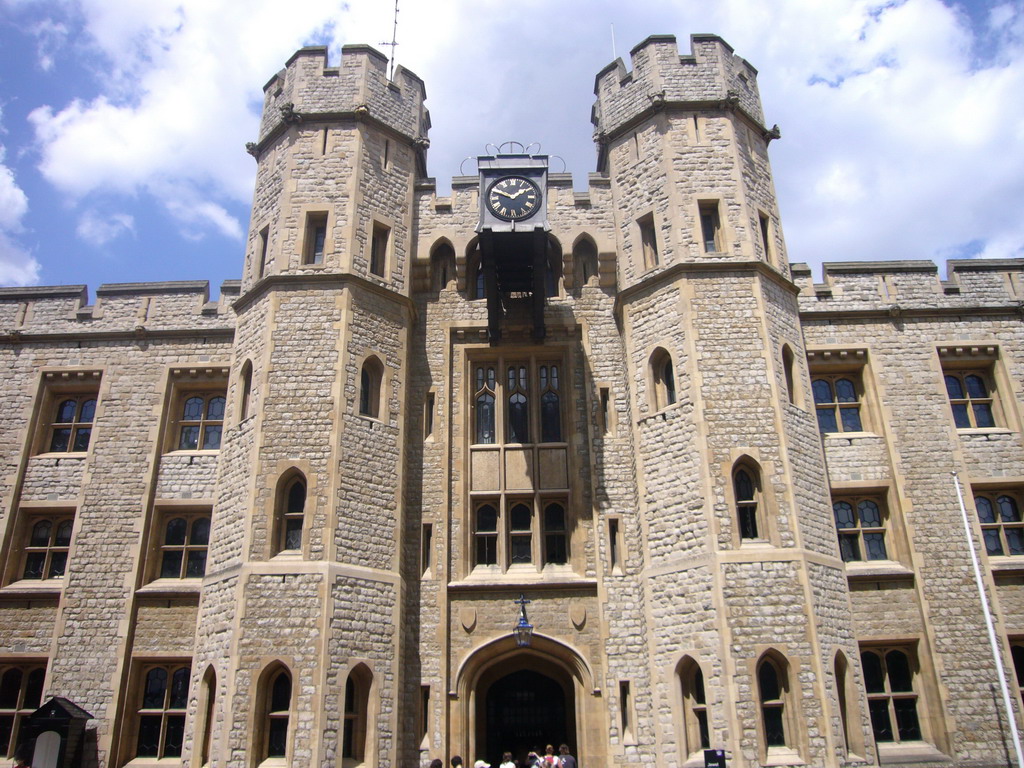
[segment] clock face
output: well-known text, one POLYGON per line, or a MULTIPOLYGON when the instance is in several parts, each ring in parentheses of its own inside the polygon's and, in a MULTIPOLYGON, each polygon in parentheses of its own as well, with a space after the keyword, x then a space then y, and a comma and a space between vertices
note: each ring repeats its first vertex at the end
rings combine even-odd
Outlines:
POLYGON ((487 206, 493 215, 500 219, 507 221, 523 220, 535 214, 541 199, 539 188, 532 180, 519 176, 509 176, 497 180, 491 184, 486 193, 487 206))

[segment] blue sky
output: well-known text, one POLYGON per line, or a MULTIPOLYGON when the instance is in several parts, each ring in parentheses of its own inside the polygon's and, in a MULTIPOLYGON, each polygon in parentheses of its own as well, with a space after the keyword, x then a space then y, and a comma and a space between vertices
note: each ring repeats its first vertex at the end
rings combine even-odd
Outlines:
MULTIPOLYGON (((675 33, 685 54, 691 32, 716 32, 757 68, 767 122, 783 129, 771 153, 790 261, 1024 257, 1024 1, 826 0, 636 0, 627 10, 622 0, 400 0, 397 61, 424 78, 433 122, 428 168, 444 190, 465 157, 483 153, 486 142, 539 141, 545 152, 562 157, 579 187, 596 162, 589 120, 594 76, 614 55, 623 56, 650 33, 675 33)), ((221 281, 239 276, 255 168, 243 145, 255 136, 263 85, 302 44, 328 44, 335 59, 342 44, 391 40, 392 0, 0 0, 0 285, 103 283, 155 280, 210 280, 214 295, 221 281)))

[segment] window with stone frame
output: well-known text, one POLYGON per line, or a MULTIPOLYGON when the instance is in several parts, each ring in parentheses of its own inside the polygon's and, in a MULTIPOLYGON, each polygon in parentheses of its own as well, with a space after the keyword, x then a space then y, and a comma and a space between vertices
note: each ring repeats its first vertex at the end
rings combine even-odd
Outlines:
POLYGON ((375 222, 372 227, 369 266, 370 273, 379 277, 384 277, 386 268, 391 230, 385 225, 375 222))
POLYGON ((944 370, 944 381, 955 424, 958 429, 997 427, 995 412, 995 390, 990 373, 982 369, 971 369, 967 370, 944 370))
POLYGON ((221 390, 211 392, 195 392, 183 393, 180 410, 178 414, 178 439, 176 449, 181 450, 219 450, 221 446, 226 400, 225 392, 221 390))
POLYGON ((306 214, 302 258, 302 263, 306 265, 317 265, 323 263, 327 244, 328 218, 327 212, 310 212, 306 214))
POLYGON ((724 240, 721 222, 719 200, 703 200, 698 203, 701 234, 703 250, 708 253, 718 253, 724 251, 724 240))
POLYGON ((763 752, 767 757, 780 750, 793 750, 797 743, 797 729, 788 663, 781 655, 775 652, 766 652, 759 661, 756 668, 757 688, 763 752))
POLYGON ((209 510, 186 510, 170 509, 161 511, 155 531, 154 562, 151 579, 201 579, 205 574, 210 534, 211 514, 209 510))
POLYGON ((511 568, 541 569, 570 564, 573 521, 568 490, 568 456, 566 436, 568 386, 562 360, 526 354, 503 358, 474 361, 469 364, 470 410, 470 459, 473 473, 469 507, 469 567, 505 572, 511 568), (500 465, 507 468, 503 473, 494 472, 484 481, 483 474, 500 465))
POLYGON ((300 472, 296 471, 284 477, 279 485, 276 502, 276 552, 301 551, 302 545, 307 489, 305 478, 300 472))
POLYGON ((709 715, 706 696, 703 671, 697 662, 691 658, 686 658, 680 665, 678 675, 683 705, 683 722, 684 728, 683 739, 685 746, 684 755, 692 755, 710 747, 709 715))
POLYGON ((43 374, 34 442, 34 453, 59 453, 82 454, 87 452, 91 444, 99 396, 101 373, 97 371, 48 371, 43 374))
POLYGON ((288 752, 292 702, 292 680, 289 671, 278 663, 263 674, 258 685, 256 699, 257 705, 256 726, 254 730, 255 748, 260 760, 287 758, 288 752))
POLYGON ((138 663, 137 680, 135 692, 134 753, 135 758, 179 758, 182 753, 186 712, 188 703, 191 668, 189 661, 170 662, 162 661, 158 663, 138 663))
POLYGON ((207 366, 199 368, 174 368, 170 370, 166 434, 163 447, 166 452, 181 451, 220 451, 224 429, 229 368, 225 366, 207 366))
POLYGON ((660 261, 655 223, 653 214, 647 214, 639 219, 637 222, 639 232, 641 251, 644 269, 650 269, 658 265, 660 261))
POLYGON ((886 544, 886 532, 888 513, 884 498, 876 495, 860 496, 850 496, 834 497, 832 505, 837 531, 841 556, 844 562, 853 562, 891 559, 886 544))
POLYGON ((995 490, 975 492, 974 502, 981 527, 986 550, 989 556, 1011 556, 1024 555, 1024 522, 1021 515, 1022 497, 1020 491, 1006 491, 995 490))
POLYGON ((762 500, 760 474, 756 467, 749 461, 739 461, 734 468, 732 477, 736 516, 736 520, 741 540, 757 540, 766 538, 762 518, 762 500))
POLYGON ((363 363, 360 372, 359 403, 359 414, 373 418, 379 418, 381 409, 382 391, 384 376, 384 366, 376 356, 370 355, 363 363))
POLYGON ((14 661, 0 661, 0 749, 3 755, 10 758, 14 756, 18 748, 25 740, 22 735, 25 718, 41 706, 47 666, 44 662, 20 660, 14 661))
POLYGON ((862 389, 859 376, 855 373, 842 373, 828 375, 812 374, 812 390, 820 433, 857 432, 864 431, 861 416, 862 389))
POLYGON ((807 350, 813 398, 820 434, 857 433, 871 430, 871 422, 866 391, 867 369, 867 353, 865 349, 807 350))
POLYGON ((74 525, 74 512, 70 510, 22 511, 20 517, 22 564, 17 578, 33 580, 61 579, 66 573, 74 525))
POLYGON ((1024 703, 1024 638, 1012 638, 1010 642, 1011 655, 1014 669, 1015 678, 1018 688, 1018 693, 1021 697, 1023 705, 1024 703))
POLYGON ((915 649, 910 645, 864 647, 861 651, 861 659, 872 727, 876 743, 892 743, 923 740, 919 707, 918 679, 919 671, 915 649))

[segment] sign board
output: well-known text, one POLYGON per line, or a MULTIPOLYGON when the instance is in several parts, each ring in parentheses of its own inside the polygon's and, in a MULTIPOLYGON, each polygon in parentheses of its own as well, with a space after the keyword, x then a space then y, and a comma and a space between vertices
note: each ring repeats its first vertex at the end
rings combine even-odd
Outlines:
POLYGON ((725 751, 720 749, 709 749, 704 751, 704 764, 705 768, 726 768, 726 760, 725 751))

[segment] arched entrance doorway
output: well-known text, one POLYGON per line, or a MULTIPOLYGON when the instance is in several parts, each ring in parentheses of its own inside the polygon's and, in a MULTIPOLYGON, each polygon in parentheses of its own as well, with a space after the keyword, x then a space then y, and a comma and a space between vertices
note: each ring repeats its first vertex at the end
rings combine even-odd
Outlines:
POLYGON ((536 750, 541 754, 545 744, 557 745, 574 741, 567 717, 573 710, 567 699, 571 702, 572 690, 566 691, 558 681, 530 669, 522 669, 508 674, 491 684, 484 697, 485 703, 484 732, 478 740, 489 763, 496 765, 504 751, 509 751, 523 765, 529 751, 536 750))
POLYGON ((480 675, 475 687, 475 712, 473 732, 473 760, 482 758, 496 767, 500 763, 503 752, 508 751, 523 765, 528 751, 537 750, 542 754, 545 745, 566 743, 575 755, 577 745, 576 684, 569 670, 549 657, 524 649, 502 655, 500 663, 490 664, 480 675))

